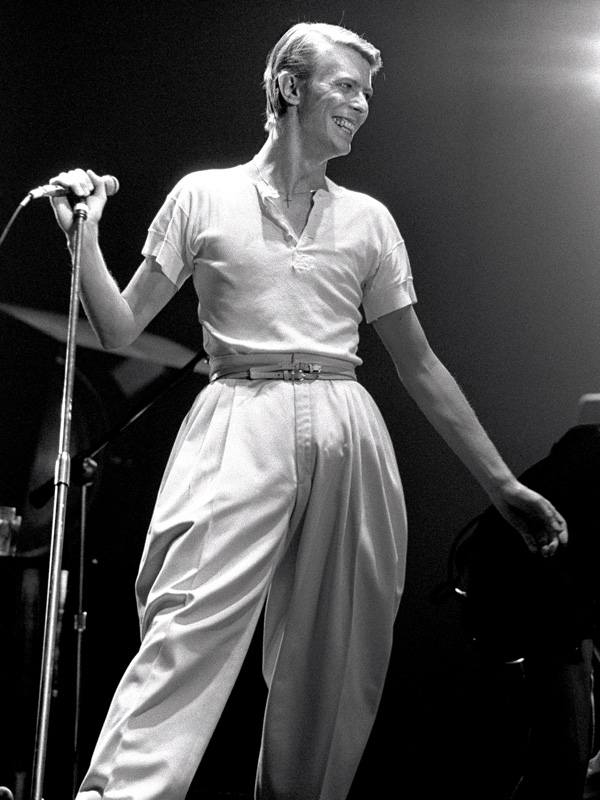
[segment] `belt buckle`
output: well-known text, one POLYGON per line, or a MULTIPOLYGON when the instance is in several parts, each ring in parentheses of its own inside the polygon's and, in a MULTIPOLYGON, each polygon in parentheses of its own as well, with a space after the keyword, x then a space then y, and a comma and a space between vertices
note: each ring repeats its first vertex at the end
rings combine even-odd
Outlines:
POLYGON ((300 362, 293 364, 293 369, 287 369, 283 370, 284 380, 300 381, 301 382, 307 380, 315 380, 318 378, 322 368, 320 364, 314 364, 306 362, 300 362))

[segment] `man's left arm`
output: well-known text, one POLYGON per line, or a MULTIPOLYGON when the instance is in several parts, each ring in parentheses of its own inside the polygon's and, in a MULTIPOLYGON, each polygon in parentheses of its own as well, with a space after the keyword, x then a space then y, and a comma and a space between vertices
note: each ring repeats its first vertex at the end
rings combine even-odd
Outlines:
POLYGON ((433 426, 479 482, 504 518, 518 530, 531 551, 549 555, 555 551, 559 544, 566 544, 568 536, 565 521, 550 502, 539 494, 520 483, 507 466, 484 430, 459 386, 431 349, 412 305, 380 317, 372 323, 391 356, 403 385, 433 426))

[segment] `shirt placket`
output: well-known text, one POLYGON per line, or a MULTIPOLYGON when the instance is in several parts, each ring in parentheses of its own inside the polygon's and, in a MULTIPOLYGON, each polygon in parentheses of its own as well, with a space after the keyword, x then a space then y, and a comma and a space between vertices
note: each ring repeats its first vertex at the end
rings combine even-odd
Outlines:
MULTIPOLYGON (((310 269, 310 264, 306 255, 304 246, 313 241, 315 237, 316 216, 314 206, 309 215, 306 226, 299 238, 295 233, 287 220, 274 203, 276 195, 260 194, 263 205, 269 217, 283 229, 285 242, 292 246, 291 260, 293 269, 299 271, 310 269)), ((312 200, 315 205, 322 201, 320 189, 312 200)))

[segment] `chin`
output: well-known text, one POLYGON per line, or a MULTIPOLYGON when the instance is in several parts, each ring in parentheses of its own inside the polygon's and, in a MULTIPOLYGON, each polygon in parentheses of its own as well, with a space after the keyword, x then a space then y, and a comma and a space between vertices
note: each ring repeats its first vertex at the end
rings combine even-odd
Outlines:
POLYGON ((332 158, 346 156, 351 152, 352 148, 352 141, 348 141, 343 144, 337 143, 333 149, 334 150, 332 158))

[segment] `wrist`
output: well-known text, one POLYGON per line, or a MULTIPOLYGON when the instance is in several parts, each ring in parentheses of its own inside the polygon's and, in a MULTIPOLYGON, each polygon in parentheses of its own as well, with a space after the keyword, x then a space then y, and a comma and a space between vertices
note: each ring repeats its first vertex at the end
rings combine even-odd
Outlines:
MULTIPOLYGON (((94 247, 97 245, 99 237, 99 227, 97 221, 87 218, 82 221, 81 229, 82 241, 82 247, 90 246, 94 247)), ((70 230, 66 232, 68 247, 71 253, 74 251, 78 226, 74 223, 70 230)))
POLYGON ((495 476, 485 488, 492 501, 495 502, 504 499, 504 500, 518 492, 519 481, 507 467, 506 470, 501 476, 495 476))

